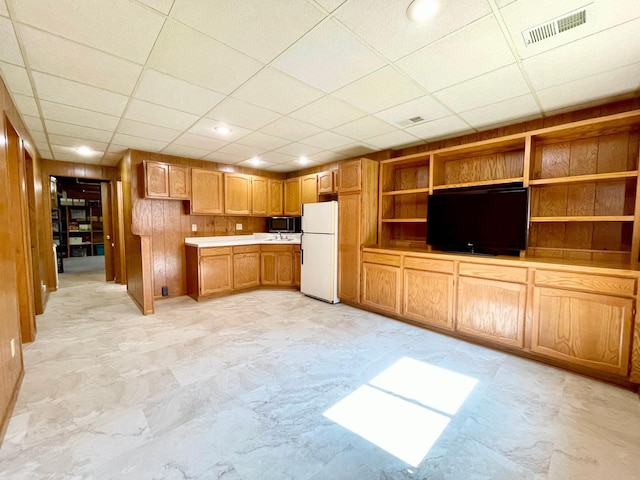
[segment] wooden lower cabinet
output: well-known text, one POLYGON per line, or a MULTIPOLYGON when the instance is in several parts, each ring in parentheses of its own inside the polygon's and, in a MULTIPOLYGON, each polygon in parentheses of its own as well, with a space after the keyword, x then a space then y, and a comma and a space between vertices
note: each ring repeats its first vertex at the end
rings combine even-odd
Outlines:
POLYGON ((361 195, 357 194, 340 196, 338 204, 338 220, 339 224, 338 247, 338 295, 341 300, 359 303, 360 299, 360 250, 361 236, 359 220, 361 216, 361 195))
POLYGON ((260 247, 256 245, 233 247, 233 289, 241 289, 260 286, 260 247))
POLYGON ((531 348, 533 352, 579 365, 623 376, 628 375, 632 323, 634 303, 632 299, 589 293, 577 292, 545 287, 535 287, 534 294, 532 340, 531 348))
POLYGON ((524 344, 524 329, 527 285, 492 280, 468 277, 459 277, 457 292, 457 316, 454 328, 458 331, 505 345, 522 348, 524 344))
POLYGON ((454 288, 454 278, 452 274, 439 273, 409 269, 403 269, 403 286, 402 315, 410 319, 426 324, 453 330, 453 310, 454 288))
POLYGON ((301 281, 301 251, 299 246, 294 246, 293 259, 294 264, 293 265, 294 272, 293 281, 294 286, 300 287, 301 281))
MULTIPOLYGON (((206 255, 206 256, 201 255, 199 261, 199 295, 203 296, 221 293, 231 291, 233 287, 232 268, 232 256, 230 252, 225 254, 206 255)), ((205 251, 210 249, 201 249, 205 251)))
POLYGON ((264 285, 287 286, 293 285, 294 278, 293 255, 292 247, 287 245, 274 245, 272 246, 263 246, 261 254, 261 283, 264 285))
POLYGON ((400 267, 363 262, 362 267, 362 290, 361 303, 390 313, 397 314, 400 312, 400 267))

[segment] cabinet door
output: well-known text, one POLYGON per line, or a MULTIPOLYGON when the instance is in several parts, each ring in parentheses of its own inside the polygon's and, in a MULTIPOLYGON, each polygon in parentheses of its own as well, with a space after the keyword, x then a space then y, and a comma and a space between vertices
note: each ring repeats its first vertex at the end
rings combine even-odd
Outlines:
POLYGON ((252 179, 252 214, 258 216, 267 216, 268 214, 269 203, 268 190, 268 178, 254 176, 252 179))
POLYGON ((300 287, 301 281, 301 255, 300 246, 294 247, 293 260, 293 270, 294 268, 293 283, 295 287, 300 287))
POLYGON ((400 301, 399 297, 400 283, 400 268, 391 266, 374 264, 365 262, 362 266, 362 304, 377 308, 391 313, 398 314, 400 309, 400 301))
POLYGON ((403 307, 402 312, 404 316, 422 323, 453 330, 453 309, 454 287, 453 275, 449 274, 407 269, 403 270, 403 307))
POLYGON ((223 214, 223 173, 217 171, 194 168, 191 169, 191 214, 223 214))
POLYGON ((261 283, 264 285, 277 285, 277 259, 276 252, 261 252, 261 283))
POLYGON ((268 192, 268 198, 269 203, 268 210, 268 216, 283 216, 283 181, 279 180, 269 179, 268 192))
POLYGON ((169 165, 169 197, 177 199, 190 199, 189 182, 189 171, 188 167, 180 165, 169 165))
POLYGON ((251 176, 243 174, 224 173, 225 187, 225 205, 224 209, 226 214, 235 215, 247 215, 251 214, 251 176))
POLYGON ((321 172, 321 173, 317 174, 318 194, 327 194, 334 193, 335 189, 334 188, 334 172, 332 171, 321 172))
POLYGON ((628 373, 633 307, 633 300, 598 294, 575 292, 551 288, 535 287, 534 292, 532 342, 531 351, 579 365, 624 376, 628 373))
POLYGON ((277 260, 276 261, 276 271, 277 285, 286 286, 293 285, 293 279, 294 275, 293 266, 293 257, 291 249, 287 252, 278 252, 276 255, 277 260))
POLYGON ((258 252, 254 253, 233 254, 233 261, 234 266, 233 270, 233 289, 240 289, 259 286, 260 282, 260 254, 258 252))
POLYGON ((526 286, 521 284, 466 277, 459 277, 458 286, 458 309, 455 329, 459 331, 497 343, 522 348, 524 337, 524 322, 526 299, 526 286))
POLYGON ((338 203, 338 285, 338 295, 340 299, 357 303, 360 299, 360 244, 361 238, 360 234, 361 200, 361 194, 353 194, 351 195, 340 195, 338 203))
POLYGON ((353 161, 345 162, 339 165, 338 190, 339 193, 359 192, 362 189, 361 160, 355 160, 353 161))
POLYGON ((301 188, 300 177, 284 180, 284 216, 301 216, 301 188))
POLYGON ((318 203, 318 197, 317 178, 316 174, 312 174, 301 177, 301 204, 310 203, 318 203))
POLYGON ((152 198, 169 198, 169 165, 165 163, 148 161, 144 161, 145 183, 145 196, 152 198))
POLYGON ((232 288, 232 271, 231 254, 221 255, 201 257, 199 263, 200 286, 199 291, 200 295, 206 295, 230 291, 232 288))

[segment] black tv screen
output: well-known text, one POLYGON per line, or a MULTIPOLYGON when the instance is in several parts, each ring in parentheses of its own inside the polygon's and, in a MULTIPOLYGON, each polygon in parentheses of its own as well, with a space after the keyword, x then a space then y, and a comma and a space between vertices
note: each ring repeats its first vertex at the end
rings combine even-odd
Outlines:
POLYGON ((438 192, 430 196, 428 200, 427 227, 427 243, 437 249, 476 253, 507 254, 526 249, 528 230, 528 213, 529 197, 527 188, 518 187, 491 189, 472 189, 442 192, 438 192))

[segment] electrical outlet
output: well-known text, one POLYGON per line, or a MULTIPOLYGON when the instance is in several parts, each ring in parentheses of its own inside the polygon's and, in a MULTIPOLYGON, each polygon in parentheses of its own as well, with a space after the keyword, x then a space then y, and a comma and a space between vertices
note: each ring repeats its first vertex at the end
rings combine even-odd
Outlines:
POLYGON ((11 349, 11 356, 12 358, 15 357, 15 340, 16 339, 12 338, 10 343, 11 349))
POLYGON ((197 232, 197 224, 192 224, 191 227, 191 231, 193 232, 197 232))
POLYGON ((243 226, 242 223, 237 223, 236 226, 236 230, 240 231, 243 230, 243 226))

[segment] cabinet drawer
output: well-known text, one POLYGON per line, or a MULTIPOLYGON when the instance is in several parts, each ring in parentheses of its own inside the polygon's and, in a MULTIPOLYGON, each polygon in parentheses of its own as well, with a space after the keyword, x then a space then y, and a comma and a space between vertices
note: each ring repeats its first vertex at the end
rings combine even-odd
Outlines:
POLYGON ((264 252, 292 252, 292 245, 263 245, 265 244, 261 245, 261 251, 264 252))
POLYGON ((520 283, 526 283, 527 279, 527 269, 525 268, 492 265, 469 263, 461 262, 459 266, 459 274, 463 276, 505 281, 520 283))
POLYGON ((233 249, 233 253, 235 254, 250 253, 257 253, 261 250, 259 245, 244 245, 242 246, 234 246, 233 249))
POLYGON ((199 249, 199 256, 201 257, 221 255, 231 255, 232 251, 231 247, 205 247, 199 249))
POLYGON ((364 252, 363 255, 362 261, 370 263, 386 265, 400 267, 400 255, 384 254, 380 253, 364 252))
POLYGON ((442 260, 411 257, 405 257, 404 262, 404 268, 444 273, 453 273, 454 269, 453 261, 442 260))
POLYGON ((635 290, 636 280, 631 278, 622 278, 580 273, 549 271, 543 270, 537 270, 535 273, 535 285, 548 286, 597 293, 618 295, 621 296, 634 296, 635 290))

